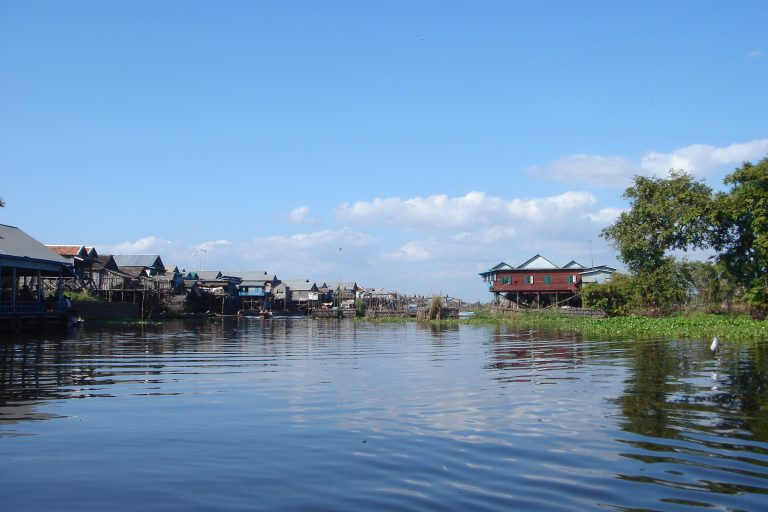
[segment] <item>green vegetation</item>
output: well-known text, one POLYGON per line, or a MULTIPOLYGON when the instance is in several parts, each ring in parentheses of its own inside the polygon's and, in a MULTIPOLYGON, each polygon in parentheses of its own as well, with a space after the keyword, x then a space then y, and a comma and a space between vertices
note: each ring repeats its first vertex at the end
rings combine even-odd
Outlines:
POLYGON ((77 301, 82 302, 99 302, 100 300, 99 298, 92 295, 85 291, 78 292, 66 292, 65 295, 70 298, 73 302, 77 301))
POLYGON ((370 318, 366 318, 358 317, 357 320, 362 322, 362 321, 370 323, 406 323, 411 322, 416 320, 410 317, 396 316, 381 316, 383 317, 370 318))
POLYGON ((697 306, 706 311, 718 310, 724 305, 729 311, 733 304, 742 303, 748 307, 753 318, 762 320, 768 316, 768 156, 755 165, 746 162, 725 178, 724 183, 731 189, 716 194, 708 187, 683 171, 671 170, 667 178, 635 177, 634 184, 625 191, 624 196, 630 203, 630 209, 622 214, 614 224, 603 230, 602 236, 614 244, 629 271, 628 276, 617 276, 612 284, 584 288, 584 305, 604 310, 611 315, 624 315, 634 312, 653 316, 669 314, 684 307, 697 306), (713 262, 693 263, 673 257, 669 252, 690 249, 707 249, 715 251, 713 262))
POLYGON ((485 312, 468 319, 455 322, 472 325, 502 325, 525 328, 553 329, 572 332, 579 332, 585 335, 620 337, 648 337, 693 338, 710 339, 714 336, 733 342, 744 340, 768 340, 768 326, 766 322, 752 320, 744 316, 730 315, 698 314, 677 315, 658 318, 640 317, 609 317, 603 318, 567 316, 556 312, 548 313, 523 313, 507 315, 495 315, 485 312))
MULTIPOLYGON (((768 341, 768 323, 751 319, 744 315, 693 313, 651 318, 646 316, 584 317, 572 316, 556 311, 541 311, 495 314, 490 311, 483 311, 464 319, 433 319, 425 322, 434 325, 451 325, 504 326, 521 329, 534 329, 581 333, 586 336, 615 339, 661 337, 673 339, 690 338, 708 340, 715 336, 730 342, 755 341, 768 341)), ((391 317, 364 320, 373 323, 403 323, 417 321, 413 318, 391 317)))
POLYGON ((356 316, 359 317, 363 317, 365 316, 366 308, 366 303, 362 300, 359 299, 355 301, 356 316))

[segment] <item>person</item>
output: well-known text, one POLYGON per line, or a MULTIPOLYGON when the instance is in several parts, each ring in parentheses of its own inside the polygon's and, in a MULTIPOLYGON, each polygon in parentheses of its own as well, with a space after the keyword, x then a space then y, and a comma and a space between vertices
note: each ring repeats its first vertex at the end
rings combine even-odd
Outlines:
POLYGON ((28 285, 24 284, 21 290, 21 300, 28 301, 32 301, 33 299, 32 293, 28 285))

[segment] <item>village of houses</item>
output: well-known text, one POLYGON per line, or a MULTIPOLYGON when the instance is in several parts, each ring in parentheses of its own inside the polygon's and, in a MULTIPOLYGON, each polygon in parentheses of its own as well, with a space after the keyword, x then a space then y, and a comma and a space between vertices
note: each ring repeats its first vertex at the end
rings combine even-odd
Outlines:
MULTIPOLYGON (((284 315, 304 315, 341 318, 365 313, 368 317, 385 316, 415 316, 429 308, 432 297, 405 295, 392 291, 372 288, 353 281, 313 281, 309 279, 284 279, 268 271, 188 270, 163 261, 160 254, 100 254, 96 248, 84 245, 46 245, 18 228, 0 224, 0 279, 3 285, 0 300, 0 321, 18 331, 26 324, 55 321, 63 315, 69 315, 65 322, 72 321, 70 296, 74 293, 91 297, 106 303, 132 304, 141 318, 155 318, 205 315, 270 317, 284 315)), ((552 307, 567 308, 580 306, 580 289, 583 284, 606 282, 616 269, 604 265, 587 268, 573 260, 561 268, 538 254, 517 266, 502 262, 479 275, 487 284, 494 306, 511 309, 552 307)), ((467 306, 458 299, 442 297, 443 318, 456 316, 467 306)))

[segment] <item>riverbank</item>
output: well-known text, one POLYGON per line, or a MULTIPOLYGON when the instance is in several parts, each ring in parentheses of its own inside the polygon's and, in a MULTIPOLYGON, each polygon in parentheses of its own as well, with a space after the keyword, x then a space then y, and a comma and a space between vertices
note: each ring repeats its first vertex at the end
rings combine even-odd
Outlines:
POLYGON ((745 316, 704 314, 691 314, 657 318, 637 317, 607 317, 603 318, 566 316, 556 312, 546 313, 518 313, 509 315, 493 314, 482 312, 470 318, 457 321, 460 323, 474 325, 506 325, 524 328, 546 328, 573 332, 577 331, 587 335, 620 337, 626 336, 692 338, 709 339, 715 336, 728 341, 753 340, 761 341, 768 340, 768 322, 752 320, 745 316))

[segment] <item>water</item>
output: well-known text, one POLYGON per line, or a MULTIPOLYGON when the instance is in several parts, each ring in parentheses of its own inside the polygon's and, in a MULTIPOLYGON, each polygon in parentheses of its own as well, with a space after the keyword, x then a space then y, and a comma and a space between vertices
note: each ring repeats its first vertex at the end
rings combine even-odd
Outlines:
POLYGON ((468 326, 441 329, 413 324, 376 324, 299 319, 249 320, 202 323, 169 322, 157 327, 100 329, 89 325, 72 336, 14 338, 0 345, 0 500, 2 511, 78 510, 446 510, 766 510, 768 500, 768 350, 764 344, 725 344, 715 359, 706 340, 597 341, 575 335, 468 326))

